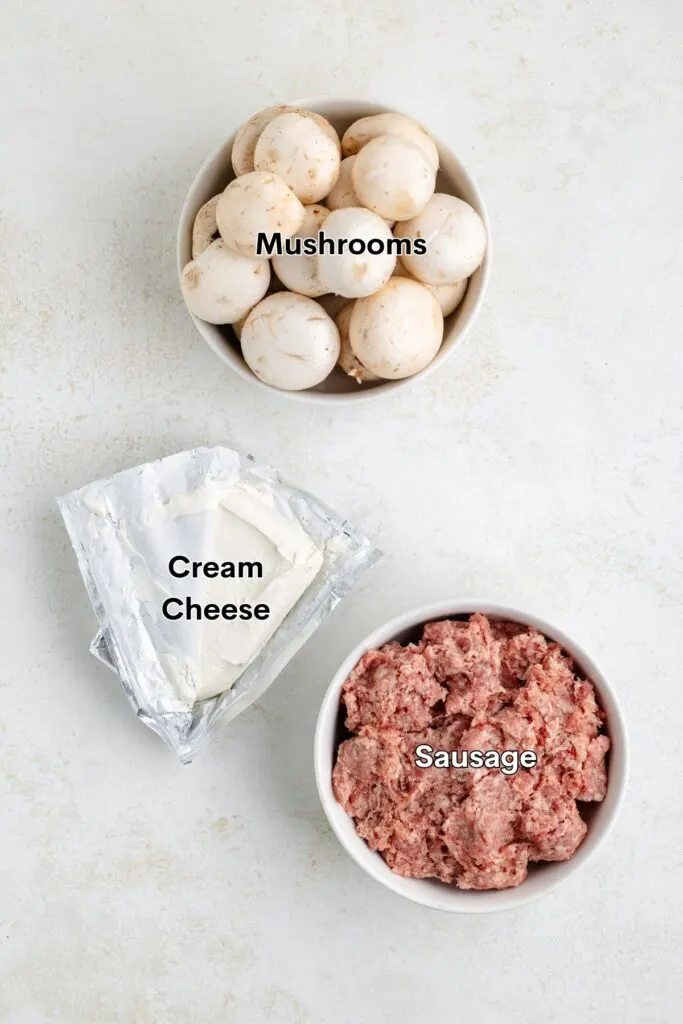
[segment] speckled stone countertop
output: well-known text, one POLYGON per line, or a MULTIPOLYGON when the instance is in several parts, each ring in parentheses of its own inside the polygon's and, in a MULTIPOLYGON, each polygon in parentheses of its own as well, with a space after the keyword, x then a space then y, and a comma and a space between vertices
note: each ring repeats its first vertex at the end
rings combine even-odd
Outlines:
POLYGON ((389 1024, 463 1016, 483 1024, 669 1023, 680 1011, 683 874, 680 763, 683 566, 681 213, 681 6, 673 0, 548 3, 544 0, 344 0, 338 3, 64 0, 57 4, 8 1, 0 13, 1 164, 0 533, 0 1021, 4 1024, 348 1024, 389 1024), (345 653, 374 625, 418 603, 466 594, 527 607, 576 635, 614 681, 630 727, 633 761, 627 803, 609 841, 583 871, 540 902, 514 912, 475 919, 434 914, 398 900, 363 874, 344 853, 324 821, 312 778, 312 732, 322 692, 345 653), (175 226, 184 195, 200 162, 252 111, 273 102, 322 93, 366 97, 416 111, 458 153, 482 186, 493 224, 494 266, 489 298, 474 331, 442 371, 385 402, 346 409, 310 408, 241 383, 202 343, 181 304, 174 262, 175 226), (103 475, 182 448, 219 442, 252 452, 366 527, 387 555, 304 649, 270 691, 190 767, 181 767, 158 739, 136 721, 115 679, 86 653, 95 623, 53 497, 103 475))

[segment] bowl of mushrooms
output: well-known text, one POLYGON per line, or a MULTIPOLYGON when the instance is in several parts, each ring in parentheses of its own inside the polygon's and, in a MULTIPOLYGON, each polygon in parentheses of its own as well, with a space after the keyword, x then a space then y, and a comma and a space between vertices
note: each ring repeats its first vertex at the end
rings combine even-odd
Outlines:
POLYGON ((352 100, 312 99, 268 108, 252 116, 200 169, 188 193, 180 216, 177 255, 182 295, 198 331, 215 353, 241 377, 301 400, 320 403, 361 401, 386 395, 439 367, 474 323, 488 284, 491 255, 489 220, 480 191, 457 157, 413 118, 378 104, 352 100))

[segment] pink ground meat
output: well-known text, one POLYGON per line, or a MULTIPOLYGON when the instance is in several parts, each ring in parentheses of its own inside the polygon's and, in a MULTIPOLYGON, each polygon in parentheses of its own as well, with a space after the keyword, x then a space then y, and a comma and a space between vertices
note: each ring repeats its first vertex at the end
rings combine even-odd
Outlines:
POLYGON ((354 821, 357 832, 398 874, 418 878, 435 878, 469 889, 500 889, 520 884, 526 877, 529 862, 567 860, 585 837, 586 829, 576 801, 601 801, 607 790, 605 757, 610 745, 592 684, 580 678, 572 660, 559 646, 531 628, 474 614, 466 621, 444 621, 426 624, 420 643, 404 646, 394 643, 366 653, 344 684, 342 695, 348 730, 354 735, 340 744, 333 773, 334 795, 354 821), (414 755, 418 744, 429 744, 433 750, 534 750, 538 761, 536 768, 505 775, 497 769, 417 768, 414 755))

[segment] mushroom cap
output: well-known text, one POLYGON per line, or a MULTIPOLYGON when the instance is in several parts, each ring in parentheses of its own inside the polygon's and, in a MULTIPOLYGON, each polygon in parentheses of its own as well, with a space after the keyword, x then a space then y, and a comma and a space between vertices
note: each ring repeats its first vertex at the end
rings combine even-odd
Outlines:
POLYGON ((281 178, 271 172, 253 171, 233 180, 220 196, 216 209, 216 220, 221 237, 227 246, 244 256, 255 257, 258 234, 262 232, 269 236, 277 232, 288 238, 300 229, 305 215, 304 206, 281 178))
POLYGON ((181 275, 181 291, 189 310, 200 319, 213 324, 233 324, 246 315, 265 295, 270 281, 270 266, 267 260, 243 257, 225 245, 219 238, 210 244, 200 255, 185 266, 181 275))
POLYGON ((248 119, 237 131, 233 144, 231 158, 234 171, 238 177, 254 170, 254 153, 257 142, 263 130, 272 119, 284 112, 294 109, 286 105, 279 105, 266 108, 258 112, 248 119))
MULTIPOLYGON (((421 282, 434 296, 439 304, 444 318, 450 315, 460 304, 466 292, 469 280, 467 277, 462 280, 448 285, 431 285, 421 282)), ((392 276, 407 277, 415 280, 399 259, 392 276)))
POLYGON ((359 384, 377 381, 379 378, 365 367, 355 355, 350 345, 349 334, 350 322, 355 302, 352 300, 344 304, 335 317, 335 322, 338 328, 340 336, 340 352, 338 364, 342 370, 359 384))
POLYGON ((216 211, 219 195, 216 195, 203 204, 195 218, 192 235, 192 258, 196 259, 216 238, 218 234, 216 219, 216 211))
POLYGON ((314 111, 307 110, 300 108, 295 108, 296 112, 312 119, 335 144, 337 150, 341 158, 341 142, 338 134, 334 127, 325 117, 314 111))
POLYGON ((330 210, 352 207, 357 207, 361 205, 353 187, 351 176, 352 168, 355 161, 355 156, 351 156, 341 160, 340 171, 337 181, 326 197, 326 204, 330 210))
POLYGON ((391 232, 383 219, 369 210, 357 207, 350 207, 331 212, 326 221, 324 233, 327 239, 331 239, 335 246, 335 253, 323 252, 317 255, 317 270, 319 282, 328 291, 350 298, 369 295, 381 288, 389 279, 396 263, 396 255, 389 252, 353 254, 346 245, 342 253, 336 253, 336 242, 343 240, 358 240, 365 243, 377 239, 386 244, 392 237, 391 232))
POLYGON ((329 375, 338 360, 340 348, 339 332, 334 322, 320 305, 310 298, 289 292, 278 292, 263 299, 250 313, 242 327, 241 338, 242 351, 246 363, 258 378, 268 385, 285 390, 302 390, 317 385, 329 375))
POLYGON ((456 310, 464 298, 467 289, 469 278, 465 278, 462 280, 451 284, 441 285, 425 285, 434 296, 439 304, 444 318, 448 316, 456 310))
MULTIPOLYGON (((357 156, 353 155, 341 160, 340 173, 337 182, 325 199, 325 205, 331 210, 353 207, 359 207, 363 205, 356 194, 352 183, 352 170, 357 156)), ((395 221, 387 218, 388 227, 393 228, 395 221)))
POLYGON ((321 114, 288 105, 279 105, 269 107, 257 113, 248 119, 237 131, 232 148, 232 162, 235 174, 239 176, 254 170, 254 151, 259 138, 265 127, 276 117, 285 112, 296 112, 312 119, 331 139, 340 153, 341 145, 338 134, 332 125, 321 114))
POLYGON ((461 281, 470 276, 483 260, 487 244, 486 229, 480 216, 469 204, 454 196, 435 192, 422 212, 412 219, 396 226, 396 237, 411 238, 424 238, 427 242, 427 252, 423 255, 401 255, 400 260, 409 272, 417 279, 432 285, 443 285, 461 281))
MULTIPOLYGON (((291 255, 285 253, 272 256, 272 266, 284 286, 294 292, 314 298, 324 294, 328 291, 320 282, 317 275, 317 259, 315 255, 291 255)), ((329 215, 329 209, 318 204, 305 207, 305 216, 302 226, 293 238, 316 238, 320 229, 329 215)))
POLYGON ((406 139, 387 135, 378 137, 367 143, 357 155, 352 170, 352 185, 361 203, 384 218, 397 221, 409 220, 422 211, 434 193, 436 178, 436 170, 420 148, 406 139))
POLYGON ((279 175, 294 192, 301 201, 307 204, 315 203, 324 198, 335 184, 339 175, 341 161, 338 148, 333 141, 311 117, 293 111, 280 114, 267 124, 257 142, 254 155, 254 165, 256 170, 273 172, 279 175))
POLYGON ((384 135, 391 135, 406 139, 421 148, 436 171, 439 165, 439 155, 436 145, 426 131, 416 121, 400 113, 388 112, 362 118, 353 123, 344 134, 342 141, 342 151, 344 156, 355 155, 372 139, 384 135))
MULTIPOLYGON (((281 282, 273 271, 271 263, 270 281, 266 292, 266 296, 285 290, 285 285, 281 282)), ((249 310, 242 318, 231 325, 234 332, 238 340, 241 340, 241 334, 242 328, 247 318, 249 310)))
POLYGON ((400 379, 411 376, 426 367, 436 356, 443 338, 443 317, 437 301, 425 286, 408 278, 394 277, 377 294, 358 300, 354 305, 350 323, 349 338, 352 350, 363 366, 380 377, 388 379, 400 379))

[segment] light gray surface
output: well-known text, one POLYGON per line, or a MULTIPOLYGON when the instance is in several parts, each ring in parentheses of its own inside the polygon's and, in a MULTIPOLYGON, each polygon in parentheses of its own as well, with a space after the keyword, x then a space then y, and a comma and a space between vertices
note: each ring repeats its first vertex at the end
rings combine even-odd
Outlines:
POLYGON ((205 1024, 384 1024, 461 1016, 488 1024, 580 1021, 669 1022, 680 1016, 683 870, 680 785, 682 565, 680 269, 681 211, 681 7, 675 0, 464 2, 357 0, 320 4, 66 0, 58 4, 8 1, 0 11, 2 163, 2 550, 0 711, 0 1020, 5 1024, 205 1024), (342 852, 324 822, 312 781, 311 738, 320 697, 337 664, 362 633, 412 604, 469 593, 535 609, 578 637, 615 682, 631 727, 633 764, 627 804, 611 840, 584 872, 538 904, 497 917, 452 919, 403 903, 365 877, 342 852), (180 203, 199 163, 253 108, 322 92, 368 96, 415 109, 462 157, 483 186, 495 229, 494 277, 485 313, 458 356, 424 385, 374 408, 310 409, 240 383, 200 342, 181 304, 174 271, 174 230, 180 203), (93 478, 180 448, 222 442, 252 451, 371 530, 388 555, 258 705, 238 720, 200 761, 185 769, 135 720, 113 677, 86 654, 94 622, 52 498, 93 478))

